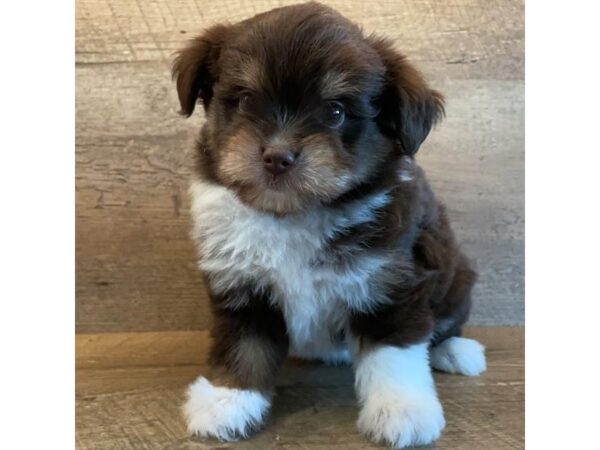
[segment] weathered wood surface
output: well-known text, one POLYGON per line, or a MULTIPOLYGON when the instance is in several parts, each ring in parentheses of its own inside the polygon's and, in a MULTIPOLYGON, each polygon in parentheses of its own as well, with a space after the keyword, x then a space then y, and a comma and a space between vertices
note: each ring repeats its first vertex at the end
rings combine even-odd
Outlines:
MULTIPOLYGON (((292 2, 268 0, 253 1, 165 0, 144 2, 135 0, 76 0, 76 184, 77 330, 83 332, 184 330, 205 329, 209 323, 204 291, 195 267, 195 254, 188 236, 189 224, 187 191, 194 137, 202 121, 201 111, 187 121, 177 115, 178 106, 169 71, 171 56, 186 40, 210 24, 224 20, 237 21, 261 11, 292 2)), ((444 92, 448 98, 447 119, 430 137, 418 156, 439 194, 447 203, 459 238, 481 272, 472 319, 473 324, 518 324, 523 322, 524 152, 524 61, 523 3, 519 0, 492 2, 486 0, 388 1, 339 0, 326 1, 369 31, 389 36, 423 71, 432 84, 444 92)))
MULTIPOLYGON (((180 410, 186 385, 202 373, 208 341, 206 332, 181 332, 81 334, 77 336, 76 446, 78 450, 203 449, 295 449, 300 448, 357 450, 388 447, 373 445, 357 433, 354 426, 358 412, 353 391, 353 377, 350 367, 333 368, 297 361, 287 363, 278 380, 273 412, 264 430, 249 440, 233 444, 224 444, 209 440, 196 441, 188 437, 180 410)), ((480 377, 474 378, 436 373, 436 382, 445 411, 447 426, 442 438, 433 448, 449 450, 503 450, 524 448, 524 340, 522 328, 493 327, 468 329, 467 335, 479 339, 486 347, 488 371, 480 377)))

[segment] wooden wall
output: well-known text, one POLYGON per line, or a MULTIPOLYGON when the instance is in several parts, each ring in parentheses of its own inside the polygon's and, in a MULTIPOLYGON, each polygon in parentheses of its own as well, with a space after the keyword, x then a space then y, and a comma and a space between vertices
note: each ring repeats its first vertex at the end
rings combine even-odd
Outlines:
MULTIPOLYGON (((178 105, 170 74, 171 54, 202 29, 219 21, 237 21, 264 10, 295 2, 266 0, 176 0, 76 0, 76 323, 78 332, 145 331, 205 329, 210 322, 203 287, 196 269, 194 248, 190 240, 187 191, 195 135, 203 119, 201 110, 187 121, 177 114, 178 105)), ((365 30, 389 36, 418 65, 432 85, 447 95, 447 119, 430 137, 417 156, 441 198, 446 201, 464 250, 475 260, 480 276, 471 324, 519 324, 523 322, 524 222, 524 17, 522 0, 432 0, 384 1, 340 0, 326 2, 363 26, 365 30)))

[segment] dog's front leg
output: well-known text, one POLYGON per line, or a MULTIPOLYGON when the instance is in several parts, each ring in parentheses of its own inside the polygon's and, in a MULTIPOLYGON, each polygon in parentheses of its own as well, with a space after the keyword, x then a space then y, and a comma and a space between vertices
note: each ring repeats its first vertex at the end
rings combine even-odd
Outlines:
POLYGON ((284 320, 280 312, 272 308, 263 296, 249 296, 245 291, 243 301, 230 297, 236 294, 228 293, 226 297, 212 295, 214 313, 213 340, 210 358, 210 367, 207 373, 197 379, 188 389, 188 397, 184 407, 189 432, 195 435, 214 437, 223 441, 231 441, 246 437, 254 430, 260 428, 270 408, 275 376, 287 353, 288 345, 284 320))
POLYGON ((442 408, 437 396, 427 357, 427 344, 416 344, 404 348, 387 345, 380 345, 360 352, 356 365, 356 388, 361 407, 358 423, 358 429, 376 441, 385 441, 397 448, 416 445, 426 445, 438 439, 445 424, 442 408))
MULTIPOLYGON (((354 320, 353 343, 355 374, 355 386, 361 409, 357 425, 359 430, 377 442, 386 442, 396 448, 430 444, 438 438, 445 425, 442 407, 438 399, 428 359, 428 337, 418 339, 406 337, 413 331, 401 326, 397 328, 390 327, 389 319, 394 316, 394 312, 386 311, 381 318, 383 323, 378 323, 377 315, 365 316, 354 320), (368 321, 370 326, 366 326, 361 321, 368 321)), ((423 333, 428 328, 423 324, 423 333)))

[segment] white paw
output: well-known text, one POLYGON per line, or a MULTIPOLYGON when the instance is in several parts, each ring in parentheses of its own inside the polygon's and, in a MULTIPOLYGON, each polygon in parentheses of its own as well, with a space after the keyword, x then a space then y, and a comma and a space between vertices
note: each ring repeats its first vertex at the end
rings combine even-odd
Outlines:
POLYGON ((245 437, 255 428, 261 425, 270 406, 270 400, 258 391, 234 389, 214 386, 205 377, 200 377, 188 387, 187 400, 183 408, 187 423, 188 431, 192 434, 207 437, 214 437, 223 441, 232 441, 245 437))
POLYGON ((441 404, 435 395, 425 395, 417 393, 409 393, 403 394, 399 392, 386 395, 375 396, 368 399, 361 409, 357 425, 359 430, 377 442, 386 442, 397 449, 412 446, 427 445, 438 439, 445 425, 445 421, 441 404))
POLYGON ((471 376, 481 375, 486 369, 485 348, 478 342, 472 339, 457 337, 451 337, 431 349, 430 356, 430 362, 432 367, 441 371, 452 373, 456 373, 471 376))

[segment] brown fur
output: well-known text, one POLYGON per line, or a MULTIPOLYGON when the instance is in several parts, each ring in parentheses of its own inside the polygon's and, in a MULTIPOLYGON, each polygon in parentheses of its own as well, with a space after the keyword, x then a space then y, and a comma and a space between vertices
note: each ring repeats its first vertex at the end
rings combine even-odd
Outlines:
MULTIPOLYGON (((340 210, 378 192, 389 191, 392 200, 377 213, 376 218, 337 233, 330 238, 318 264, 338 265, 340 270, 366 254, 387 255, 396 261, 386 272, 372 278, 373 288, 386 302, 369 310, 349 310, 349 330, 366 348, 379 343, 403 346, 430 340, 433 345, 461 332, 470 308, 470 291, 476 277, 456 244, 444 207, 436 200, 421 170, 412 158, 444 111, 442 95, 428 86, 421 75, 387 40, 372 36, 364 38, 359 28, 329 8, 312 2, 271 11, 234 25, 215 25, 178 54, 173 68, 183 115, 191 115, 199 98, 208 113, 198 144, 198 175, 203 179, 226 186, 236 192, 242 201, 254 208, 278 216, 302 213, 316 206, 340 210), (302 152, 294 169, 278 179, 266 174, 261 165, 260 154, 269 145, 284 145, 302 152), (346 121, 339 128, 327 127, 327 106, 330 99, 344 103, 346 121)), ((222 295, 211 294, 215 319, 212 363, 225 368, 237 386, 269 390, 276 374, 289 346, 283 314, 272 304, 274 292, 251 282, 222 295)), ((343 336, 343 330, 332 330, 332 334, 343 336)))
MULTIPOLYGON (((252 287, 242 286, 237 290, 229 292, 225 295, 211 295, 213 309, 214 323, 212 331, 214 342, 210 356, 211 364, 228 374, 226 380, 228 387, 250 388, 268 392, 272 389, 276 372, 287 354, 288 346, 284 320, 281 312, 269 307, 269 292, 253 292, 252 287)), ((216 380, 217 384, 222 378, 216 380)))

